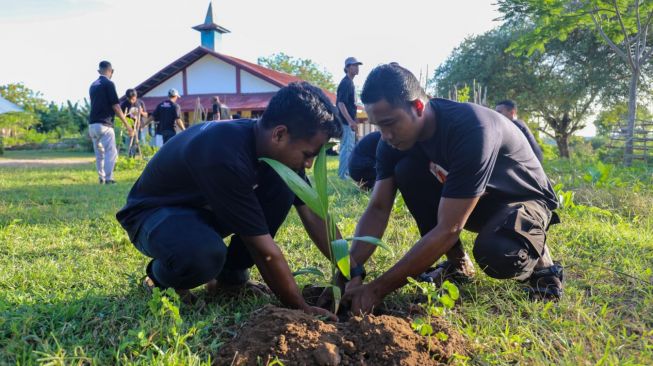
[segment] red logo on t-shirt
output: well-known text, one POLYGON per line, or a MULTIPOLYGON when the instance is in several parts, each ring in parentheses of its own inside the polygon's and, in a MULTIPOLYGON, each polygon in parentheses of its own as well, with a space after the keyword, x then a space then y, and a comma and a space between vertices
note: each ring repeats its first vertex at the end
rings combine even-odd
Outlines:
POLYGON ((429 167, 431 172, 436 178, 440 183, 444 184, 446 181, 449 172, 436 163, 430 162, 430 166, 429 167))

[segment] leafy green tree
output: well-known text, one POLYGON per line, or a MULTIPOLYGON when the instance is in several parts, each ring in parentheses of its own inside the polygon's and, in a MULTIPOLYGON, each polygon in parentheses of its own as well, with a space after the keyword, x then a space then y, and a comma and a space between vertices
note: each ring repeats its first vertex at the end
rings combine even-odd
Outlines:
MULTIPOLYGON (((628 103, 622 102, 602 111, 597 117, 594 122, 597 130, 597 136, 603 136, 607 137, 619 124, 619 122, 625 120, 628 114, 628 103)), ((640 104, 637 109, 636 119, 644 121, 653 121, 653 114, 645 105, 640 104)))
POLYGON ((284 72, 302 79, 331 92, 335 91, 336 86, 333 81, 333 75, 310 59, 303 59, 293 57, 282 52, 270 55, 269 57, 259 57, 257 61, 259 65, 278 71, 284 72))
POLYGON ((628 99, 627 137, 625 146, 624 163, 629 166, 632 162, 633 144, 633 135, 636 116, 638 89, 642 74, 653 54, 653 43, 648 36, 653 26, 653 1, 647 0, 498 0, 499 10, 508 21, 527 22, 534 25, 532 31, 524 34, 511 45, 510 50, 530 55, 537 51, 543 52, 550 43, 559 40, 564 40, 576 30, 590 30, 610 48, 626 66, 630 73, 628 99))
POLYGON ((547 50, 535 52, 529 55, 497 51, 504 50, 530 30, 527 26, 508 23, 479 36, 469 38, 456 48, 446 61, 437 68, 433 82, 437 85, 438 94, 446 95, 452 86, 470 85, 475 81, 487 88, 488 99, 494 102, 507 98, 514 99, 519 105, 521 117, 539 121, 539 130, 555 140, 561 157, 569 157, 569 139, 577 131, 584 128, 584 122, 597 98, 618 84, 619 68, 607 48, 588 32, 577 31, 569 35, 568 40, 551 42, 547 50))
POLYGON ((23 108, 24 112, 0 114, 0 155, 4 150, 2 139, 3 137, 15 134, 20 130, 25 130, 34 127, 38 122, 36 113, 44 109, 46 105, 46 101, 42 98, 40 93, 34 91, 28 88, 21 83, 11 83, 9 84, 0 86, 0 96, 13 103, 23 108))

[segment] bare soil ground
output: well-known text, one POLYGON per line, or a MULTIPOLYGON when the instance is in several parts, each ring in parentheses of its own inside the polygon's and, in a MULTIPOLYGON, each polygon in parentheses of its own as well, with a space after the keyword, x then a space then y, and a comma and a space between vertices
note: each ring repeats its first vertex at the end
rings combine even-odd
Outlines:
POLYGON ((466 355, 466 344, 464 338, 444 320, 437 318, 433 319, 434 332, 443 332, 448 336, 446 341, 421 336, 412 331, 409 319, 386 315, 372 315, 351 317, 347 322, 326 322, 297 310, 292 310, 268 305, 257 312, 236 331, 236 336, 223 346, 214 364, 219 365, 265 365, 277 359, 285 365, 372 365, 376 366, 393 365, 440 365, 455 355, 466 355))

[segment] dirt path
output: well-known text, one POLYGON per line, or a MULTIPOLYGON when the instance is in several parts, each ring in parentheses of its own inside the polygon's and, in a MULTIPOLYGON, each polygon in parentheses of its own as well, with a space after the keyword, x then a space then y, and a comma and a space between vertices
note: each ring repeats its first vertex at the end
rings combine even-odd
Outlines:
POLYGON ((94 162, 94 157, 83 157, 81 158, 62 158, 40 159, 20 159, 0 158, 0 167, 39 167, 62 166, 78 165, 83 164, 88 164, 94 162))

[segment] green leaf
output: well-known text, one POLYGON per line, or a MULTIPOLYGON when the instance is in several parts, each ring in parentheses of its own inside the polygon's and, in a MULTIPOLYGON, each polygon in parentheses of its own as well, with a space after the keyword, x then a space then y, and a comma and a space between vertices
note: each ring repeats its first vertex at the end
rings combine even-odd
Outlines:
POLYGON ((326 151, 325 146, 322 146, 314 163, 313 170, 314 177, 315 181, 315 189, 324 212, 327 213, 328 211, 327 179, 326 156, 326 151))
POLYGON ((433 329, 431 325, 426 323, 422 325, 419 331, 419 334, 423 336, 429 336, 433 334, 433 329))
POLYGON ((343 275, 348 279, 350 279, 350 259, 349 255, 348 244, 346 240, 342 239, 338 239, 331 242, 332 252, 337 266, 340 270, 343 275))
POLYGON ((292 273, 293 276, 303 275, 306 274, 310 274, 322 277, 325 277, 324 273, 319 269, 316 267, 306 267, 298 270, 292 273))
POLYGON ((455 303, 455 301, 447 294, 445 294, 440 297, 439 296, 439 300, 443 305, 445 307, 448 309, 452 309, 454 307, 455 303))
POLYGON ((316 191, 294 171, 283 164, 273 159, 265 158, 259 158, 259 160, 264 162, 271 166, 284 181, 293 192, 315 213, 323 219, 327 216, 326 215, 321 202, 316 191))
POLYGON ((460 293, 459 295, 459 290, 456 285, 447 280, 443 282, 442 287, 443 288, 447 291, 452 300, 458 300, 460 293))
POLYGON ((379 239, 375 237, 369 236, 362 236, 360 237, 350 237, 345 239, 345 240, 350 241, 363 241, 380 247, 392 253, 393 252, 390 247, 389 247, 383 242, 379 239))
POLYGON ((441 341, 444 342, 448 340, 449 336, 443 332, 439 331, 441 332, 437 332, 435 335, 436 338, 441 341))

